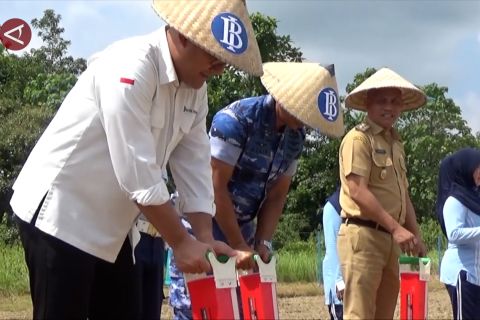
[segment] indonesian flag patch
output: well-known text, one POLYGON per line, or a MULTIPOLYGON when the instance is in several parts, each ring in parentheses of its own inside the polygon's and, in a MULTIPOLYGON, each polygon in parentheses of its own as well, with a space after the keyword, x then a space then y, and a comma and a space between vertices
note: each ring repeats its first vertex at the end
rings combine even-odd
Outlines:
POLYGON ((126 78, 122 77, 121 79, 120 77, 120 82, 123 83, 127 84, 134 85, 134 79, 126 78))

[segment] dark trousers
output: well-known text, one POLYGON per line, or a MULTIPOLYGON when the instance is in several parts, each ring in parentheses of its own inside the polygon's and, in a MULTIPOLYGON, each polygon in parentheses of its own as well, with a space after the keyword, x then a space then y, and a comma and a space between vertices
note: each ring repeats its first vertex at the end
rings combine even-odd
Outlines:
POLYGON ((466 271, 462 270, 459 275, 456 286, 446 285, 447 290, 451 300, 452 306, 453 316, 454 320, 467 319, 480 319, 480 286, 471 283, 466 280, 466 271))
POLYGON ((162 302, 164 297, 163 293, 164 271, 164 242, 162 238, 158 237, 153 237, 145 233, 141 232, 141 239, 135 250, 135 257, 136 261, 135 265, 136 275, 139 280, 140 291, 139 289, 141 305, 141 319, 150 320, 154 319, 156 320, 160 319, 162 302))
POLYGON ((328 305, 328 310, 330 317, 331 320, 343 320, 343 305, 341 304, 332 304, 328 305))
POLYGON ((138 319, 140 304, 138 292, 138 284, 135 277, 131 246, 127 236, 115 263, 110 263, 95 257, 39 230, 32 224, 17 219, 19 226, 20 234, 25 253, 25 259, 29 272, 31 296, 33 305, 33 319, 83 319, 95 320, 100 319, 138 319))

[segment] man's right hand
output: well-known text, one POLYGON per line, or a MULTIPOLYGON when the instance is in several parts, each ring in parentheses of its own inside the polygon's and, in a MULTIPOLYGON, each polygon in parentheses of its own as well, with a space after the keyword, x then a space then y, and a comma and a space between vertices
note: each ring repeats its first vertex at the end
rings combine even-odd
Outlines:
POLYGON ((182 272, 187 273, 196 273, 211 272, 211 265, 207 259, 206 254, 209 250, 213 250, 211 246, 205 243, 199 241, 190 236, 187 236, 178 243, 172 248, 175 260, 177 266, 182 272))
POLYGON ((345 288, 345 284, 343 280, 344 279, 337 281, 335 286, 336 290, 336 294, 338 299, 341 301, 343 301, 344 294, 345 288))
POLYGON ((418 241, 414 234, 409 231, 403 227, 399 225, 393 230, 392 234, 394 241, 399 245, 402 252, 408 254, 408 255, 417 256, 418 252, 416 251, 418 250, 417 243, 418 241))
MULTIPOLYGON (((195 213, 187 213, 195 235, 201 239, 201 241, 196 240, 190 235, 182 224, 179 216, 169 201, 161 205, 144 206, 137 204, 140 210, 154 226, 162 236, 165 241, 171 246, 178 268, 185 273, 195 273, 210 272, 211 268, 210 264, 206 257, 207 251, 218 247, 209 240, 213 239, 211 225, 212 217, 208 214, 199 212, 195 213)), ((234 251, 224 247, 219 249, 226 252, 224 253, 234 255, 234 251)))
POLYGON ((343 301, 344 293, 344 289, 340 290, 336 289, 336 293, 337 297, 340 301, 343 301))

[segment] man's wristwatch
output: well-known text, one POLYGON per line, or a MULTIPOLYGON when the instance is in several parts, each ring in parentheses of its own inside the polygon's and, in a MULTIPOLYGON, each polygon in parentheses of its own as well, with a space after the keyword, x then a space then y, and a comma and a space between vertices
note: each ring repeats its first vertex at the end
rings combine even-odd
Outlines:
POLYGON ((255 245, 255 249, 258 245, 263 245, 271 252, 273 252, 273 246, 271 241, 267 240, 255 240, 254 247, 255 245))

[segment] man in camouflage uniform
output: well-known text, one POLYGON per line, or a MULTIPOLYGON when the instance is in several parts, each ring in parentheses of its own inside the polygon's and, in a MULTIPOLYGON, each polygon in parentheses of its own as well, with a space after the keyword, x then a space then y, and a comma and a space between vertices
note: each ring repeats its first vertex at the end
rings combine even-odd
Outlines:
MULTIPOLYGON (((239 268, 252 269, 254 261, 252 257, 254 248, 266 261, 272 249, 270 241, 281 214, 292 177, 295 172, 305 137, 305 133, 301 122, 286 114, 292 122, 292 127, 287 126, 276 114, 285 112, 270 95, 238 100, 217 113, 214 117, 210 131, 214 185, 217 212, 213 226, 214 238, 229 243, 233 248, 238 250, 239 268), (256 229, 254 220, 258 215, 258 224, 256 229)), ((172 281, 170 297, 170 302, 178 319, 191 319, 190 302, 184 291, 183 275, 172 265, 170 276, 172 281)))
MULTIPOLYGON (((300 120, 296 109, 273 98, 275 91, 269 91, 271 94, 239 100, 222 109, 214 116, 210 131, 211 159, 216 208, 216 213, 213 225, 214 238, 226 242, 237 251, 237 268, 250 269, 254 268, 253 253, 257 252, 264 261, 268 260, 272 250, 271 240, 282 212, 292 178, 295 173, 305 139, 304 120, 300 120)), ((185 293, 183 276, 172 263, 170 271, 171 281, 170 303, 173 307, 176 319, 191 319, 190 302, 189 298, 185 293)), ((285 63, 289 67, 303 68, 307 64, 285 63)), ((306 86, 309 79, 300 80, 296 83, 306 86)), ((263 77, 262 81, 268 90, 268 84, 263 77)), ((264 72, 271 70, 264 67, 264 72)), ((281 69, 284 65, 275 66, 281 69)), ((318 70, 314 67, 313 72, 318 70)), ((273 73, 277 72, 274 67, 273 73)), ((323 72, 328 73, 322 68, 323 72)))

